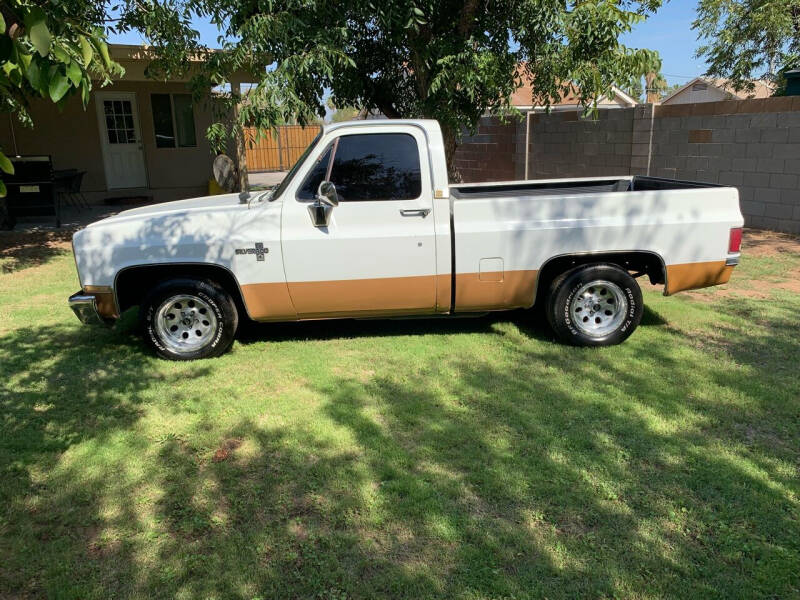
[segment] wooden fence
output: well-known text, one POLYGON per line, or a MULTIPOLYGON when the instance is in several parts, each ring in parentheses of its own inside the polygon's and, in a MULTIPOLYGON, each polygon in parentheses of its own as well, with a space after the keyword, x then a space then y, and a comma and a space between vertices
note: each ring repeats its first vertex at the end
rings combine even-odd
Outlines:
POLYGON ((245 128, 246 156, 248 170, 252 172, 261 171, 279 171, 288 170, 297 160, 302 153, 316 136, 319 131, 319 126, 304 127, 297 125, 279 126, 274 132, 270 132, 257 139, 257 130, 253 128, 245 128))

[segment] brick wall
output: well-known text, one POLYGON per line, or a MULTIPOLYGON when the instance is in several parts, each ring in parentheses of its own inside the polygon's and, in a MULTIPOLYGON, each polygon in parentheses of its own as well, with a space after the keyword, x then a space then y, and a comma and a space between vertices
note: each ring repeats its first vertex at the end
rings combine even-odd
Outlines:
POLYGON ((454 157, 454 167, 460 174, 463 182, 498 181, 508 181, 522 178, 524 174, 524 128, 520 130, 518 120, 512 120, 505 124, 492 117, 483 117, 475 135, 464 135, 454 157))
MULTIPOLYGON (((640 105, 632 109, 602 110, 595 119, 581 119, 575 111, 531 115, 529 143, 529 179, 638 174, 733 185, 739 187, 742 211, 748 225, 800 234, 800 97, 777 98, 663 106, 640 105)), ((466 171, 465 181, 489 181, 524 177, 525 121, 504 126, 487 118, 477 136, 465 139, 456 156, 456 166, 466 171)))

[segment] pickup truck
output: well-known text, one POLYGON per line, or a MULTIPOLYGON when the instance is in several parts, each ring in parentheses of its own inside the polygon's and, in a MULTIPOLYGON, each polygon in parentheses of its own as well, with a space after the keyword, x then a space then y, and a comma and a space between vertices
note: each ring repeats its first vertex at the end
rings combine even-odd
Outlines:
POLYGON ((146 342, 164 359, 186 360, 220 355, 231 347, 240 318, 262 321, 413 316, 446 316, 542 306, 557 338, 580 347, 619 344, 634 332, 643 314, 642 294, 636 278, 646 275, 652 284, 663 285, 664 294, 726 283, 739 259, 743 221, 736 188, 639 176, 521 181, 475 184, 449 184, 440 125, 431 120, 365 120, 325 126, 279 185, 269 192, 220 195, 134 208, 90 225, 74 234, 73 247, 81 288, 68 302, 82 322, 113 322, 126 310, 137 305, 146 342))

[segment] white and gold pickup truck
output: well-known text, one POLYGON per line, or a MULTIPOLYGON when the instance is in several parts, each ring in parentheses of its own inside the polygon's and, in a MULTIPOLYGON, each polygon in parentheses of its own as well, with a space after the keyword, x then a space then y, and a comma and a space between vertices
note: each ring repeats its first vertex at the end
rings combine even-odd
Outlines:
POLYGON ((646 275, 668 295, 684 290, 726 283, 739 259, 742 219, 736 188, 636 176, 449 185, 442 136, 437 122, 424 120, 369 120, 325 126, 277 188, 242 199, 237 193, 136 208, 95 223, 74 234, 73 246, 81 288, 68 302, 82 322, 112 322, 128 309, 137 305, 147 343, 163 358, 185 360, 219 355, 231 347, 240 318, 262 321, 438 315, 442 316, 543 306, 555 334, 568 343, 587 346, 611 345, 625 340, 639 324, 643 312, 642 295, 635 278, 646 275))

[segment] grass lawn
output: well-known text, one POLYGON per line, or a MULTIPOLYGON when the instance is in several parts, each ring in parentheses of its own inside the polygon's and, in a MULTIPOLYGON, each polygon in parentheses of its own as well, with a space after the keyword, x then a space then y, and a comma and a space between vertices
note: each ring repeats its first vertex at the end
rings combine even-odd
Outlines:
POLYGON ((247 327, 229 355, 195 363, 170 363, 153 358, 134 334, 132 314, 113 331, 81 326, 66 306, 66 297, 78 288, 73 261, 64 244, 28 245, 15 238, 0 254, 0 597, 105 598, 575 598, 708 598, 799 597, 800 589, 800 243, 794 238, 749 232, 744 257, 729 286, 663 298, 653 287, 645 290, 646 313, 642 326, 623 346, 582 350, 553 343, 547 330, 523 313, 447 321, 341 321, 247 327))

